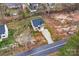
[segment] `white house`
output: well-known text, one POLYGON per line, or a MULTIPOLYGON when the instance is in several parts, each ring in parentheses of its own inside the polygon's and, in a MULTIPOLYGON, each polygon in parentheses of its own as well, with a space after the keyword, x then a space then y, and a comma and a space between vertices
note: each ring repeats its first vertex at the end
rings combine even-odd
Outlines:
POLYGON ((1 24, 0 27, 0 39, 3 39, 8 38, 8 29, 6 24, 1 24))

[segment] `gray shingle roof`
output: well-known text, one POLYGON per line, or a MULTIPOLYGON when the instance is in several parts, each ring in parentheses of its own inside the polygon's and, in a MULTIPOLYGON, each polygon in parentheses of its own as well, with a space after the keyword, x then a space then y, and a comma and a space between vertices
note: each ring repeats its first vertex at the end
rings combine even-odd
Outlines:
POLYGON ((34 26, 37 27, 40 25, 41 25, 45 22, 41 19, 36 19, 32 20, 34 26))

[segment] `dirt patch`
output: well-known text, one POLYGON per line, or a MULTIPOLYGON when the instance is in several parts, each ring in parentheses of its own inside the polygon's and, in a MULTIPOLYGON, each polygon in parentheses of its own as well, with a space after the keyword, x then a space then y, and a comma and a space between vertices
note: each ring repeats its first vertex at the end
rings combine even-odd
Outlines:
POLYGON ((42 33, 39 32, 37 33, 32 37, 36 40, 37 44, 42 45, 43 44, 47 44, 47 42, 45 38, 43 37, 42 33))
POLYGON ((18 35, 16 39, 15 38, 16 42, 17 42, 21 45, 26 45, 27 43, 28 42, 32 40, 32 37, 30 32, 29 29, 24 31, 19 35, 18 35))
POLYGON ((60 24, 60 23, 56 21, 55 20, 48 17, 44 17, 43 19, 44 19, 46 26, 46 27, 50 32, 52 36, 53 40, 54 40, 60 37, 60 34, 59 36, 55 28, 55 26, 61 25, 60 24))
POLYGON ((68 37, 70 35, 74 34, 77 31, 77 25, 76 26, 74 20, 73 20, 73 17, 69 17, 70 14, 60 13, 60 14, 59 13, 56 13, 56 14, 44 15, 42 17, 45 23, 45 27, 48 28, 49 31, 50 31, 50 33, 51 33, 53 40, 59 40, 59 39, 62 39, 68 37), (60 17, 59 15, 61 15, 60 17), (62 15, 63 15, 63 16, 62 15), (59 17, 58 16, 59 16, 59 17), (72 23, 73 22, 73 23, 72 23))

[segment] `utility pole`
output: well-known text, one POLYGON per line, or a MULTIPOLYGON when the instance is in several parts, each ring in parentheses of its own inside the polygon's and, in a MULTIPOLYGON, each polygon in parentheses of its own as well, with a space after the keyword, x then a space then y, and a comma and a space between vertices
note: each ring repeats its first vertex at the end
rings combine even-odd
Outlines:
POLYGON ((50 14, 50 8, 47 2, 46 5, 48 17, 50 14))

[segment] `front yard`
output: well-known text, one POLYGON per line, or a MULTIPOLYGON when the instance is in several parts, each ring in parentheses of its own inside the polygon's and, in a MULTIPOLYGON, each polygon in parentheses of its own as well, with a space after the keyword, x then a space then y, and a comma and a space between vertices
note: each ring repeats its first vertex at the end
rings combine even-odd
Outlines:
POLYGON ((0 42, 0 48, 4 48, 10 45, 11 43, 12 45, 15 41, 13 35, 15 32, 15 30, 9 29, 9 37, 6 39, 0 42))
MULTIPOLYGON (((9 37, 5 40, 1 42, 0 42, 0 48, 3 48, 4 47, 5 48, 5 47, 8 47, 10 44, 17 43, 18 44, 18 47, 14 47, 14 48, 7 48, 7 49, 0 50, 1 52, 0 55, 14 55, 17 54, 18 52, 22 52, 22 51, 29 50, 30 47, 32 47, 33 48, 36 47, 37 45, 32 45, 29 47, 27 46, 27 42, 28 40, 31 40, 31 36, 32 34, 36 36, 33 36, 34 39, 35 37, 39 37, 40 40, 39 41, 38 43, 41 43, 39 45, 42 44, 43 42, 42 42, 42 39, 40 38, 40 36, 42 37, 41 35, 35 33, 35 32, 33 32, 31 34, 27 34, 30 33, 30 30, 32 29, 32 26, 31 29, 28 29, 30 26, 29 24, 30 24, 30 22, 31 20, 40 17, 40 16, 33 16, 34 17, 26 18, 26 19, 23 19, 19 21, 19 20, 15 20, 14 19, 7 24, 9 29, 9 37), (18 39, 17 37, 19 37, 19 41, 18 42, 16 42, 18 39), (22 45, 19 45, 20 42, 22 42, 22 45), (27 37, 27 39, 25 39, 27 37), (6 51, 6 53, 4 51, 6 51), (22 39, 20 40, 20 39, 22 39), (21 41, 21 40, 23 40, 21 41), (30 35, 30 36, 29 36, 30 35), (30 37, 30 38, 29 38, 30 37), (41 41, 40 41, 41 40, 41 41), (42 43, 41 42, 42 42, 42 43), (9 51, 9 52, 8 52, 9 51)), ((37 41, 38 41, 38 38, 37 41)), ((12 46, 11 46, 12 47, 12 46)))

